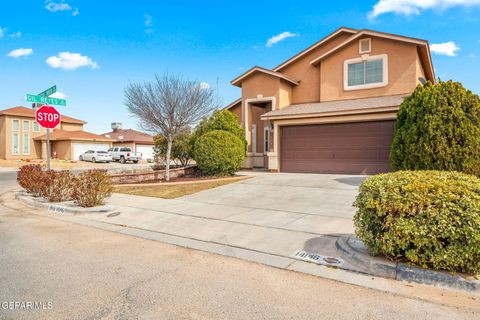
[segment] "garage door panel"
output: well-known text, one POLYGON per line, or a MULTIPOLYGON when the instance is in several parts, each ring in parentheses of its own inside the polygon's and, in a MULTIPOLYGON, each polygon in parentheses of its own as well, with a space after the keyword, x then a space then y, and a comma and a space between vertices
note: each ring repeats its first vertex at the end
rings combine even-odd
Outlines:
POLYGON ((345 173, 350 174, 373 174, 390 170, 389 161, 390 146, 393 136, 395 120, 394 121, 314 125, 283 127, 281 133, 281 170, 287 172, 345 173))

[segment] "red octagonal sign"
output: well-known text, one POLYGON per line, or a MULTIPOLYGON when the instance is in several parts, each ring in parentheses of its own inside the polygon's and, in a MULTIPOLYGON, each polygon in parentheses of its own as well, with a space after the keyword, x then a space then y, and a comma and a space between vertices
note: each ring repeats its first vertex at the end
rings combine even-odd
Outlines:
POLYGON ((36 120, 42 127, 51 129, 56 127, 60 122, 60 115, 59 113, 54 107, 46 105, 41 106, 36 112, 36 120))

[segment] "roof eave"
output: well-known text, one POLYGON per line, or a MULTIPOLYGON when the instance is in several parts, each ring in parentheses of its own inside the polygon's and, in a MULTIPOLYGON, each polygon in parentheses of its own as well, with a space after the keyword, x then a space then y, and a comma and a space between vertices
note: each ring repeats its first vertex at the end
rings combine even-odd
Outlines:
POLYGON ((395 112, 399 110, 399 106, 387 106, 383 107, 358 109, 347 110, 326 112, 304 113, 300 114, 287 114, 275 116, 275 115, 268 116, 268 113, 261 116, 261 120, 282 120, 293 119, 308 118, 325 117, 343 115, 366 114, 372 113, 395 112))

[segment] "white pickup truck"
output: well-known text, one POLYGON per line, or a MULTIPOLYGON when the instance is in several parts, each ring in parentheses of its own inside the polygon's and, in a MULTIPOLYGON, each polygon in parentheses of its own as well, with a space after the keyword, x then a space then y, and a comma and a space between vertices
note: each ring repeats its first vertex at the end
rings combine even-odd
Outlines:
POLYGON ((132 152, 131 148, 129 147, 113 147, 108 150, 108 153, 110 153, 113 161, 118 161, 121 163, 126 163, 127 161, 131 161, 134 163, 138 163, 142 158, 142 154, 139 152, 132 152))

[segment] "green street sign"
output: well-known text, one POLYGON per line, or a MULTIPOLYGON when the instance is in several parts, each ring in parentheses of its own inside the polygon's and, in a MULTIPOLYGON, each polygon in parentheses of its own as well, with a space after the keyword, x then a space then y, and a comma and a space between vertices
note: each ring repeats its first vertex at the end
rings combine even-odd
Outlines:
POLYGON ((50 104, 55 105, 66 106, 66 101, 65 99, 51 98, 39 96, 38 95, 26 94, 26 98, 27 102, 38 103, 50 104))
POLYGON ((53 94, 58 91, 57 90, 56 85, 53 86, 42 92, 38 94, 38 96, 43 97, 47 97, 53 94))

